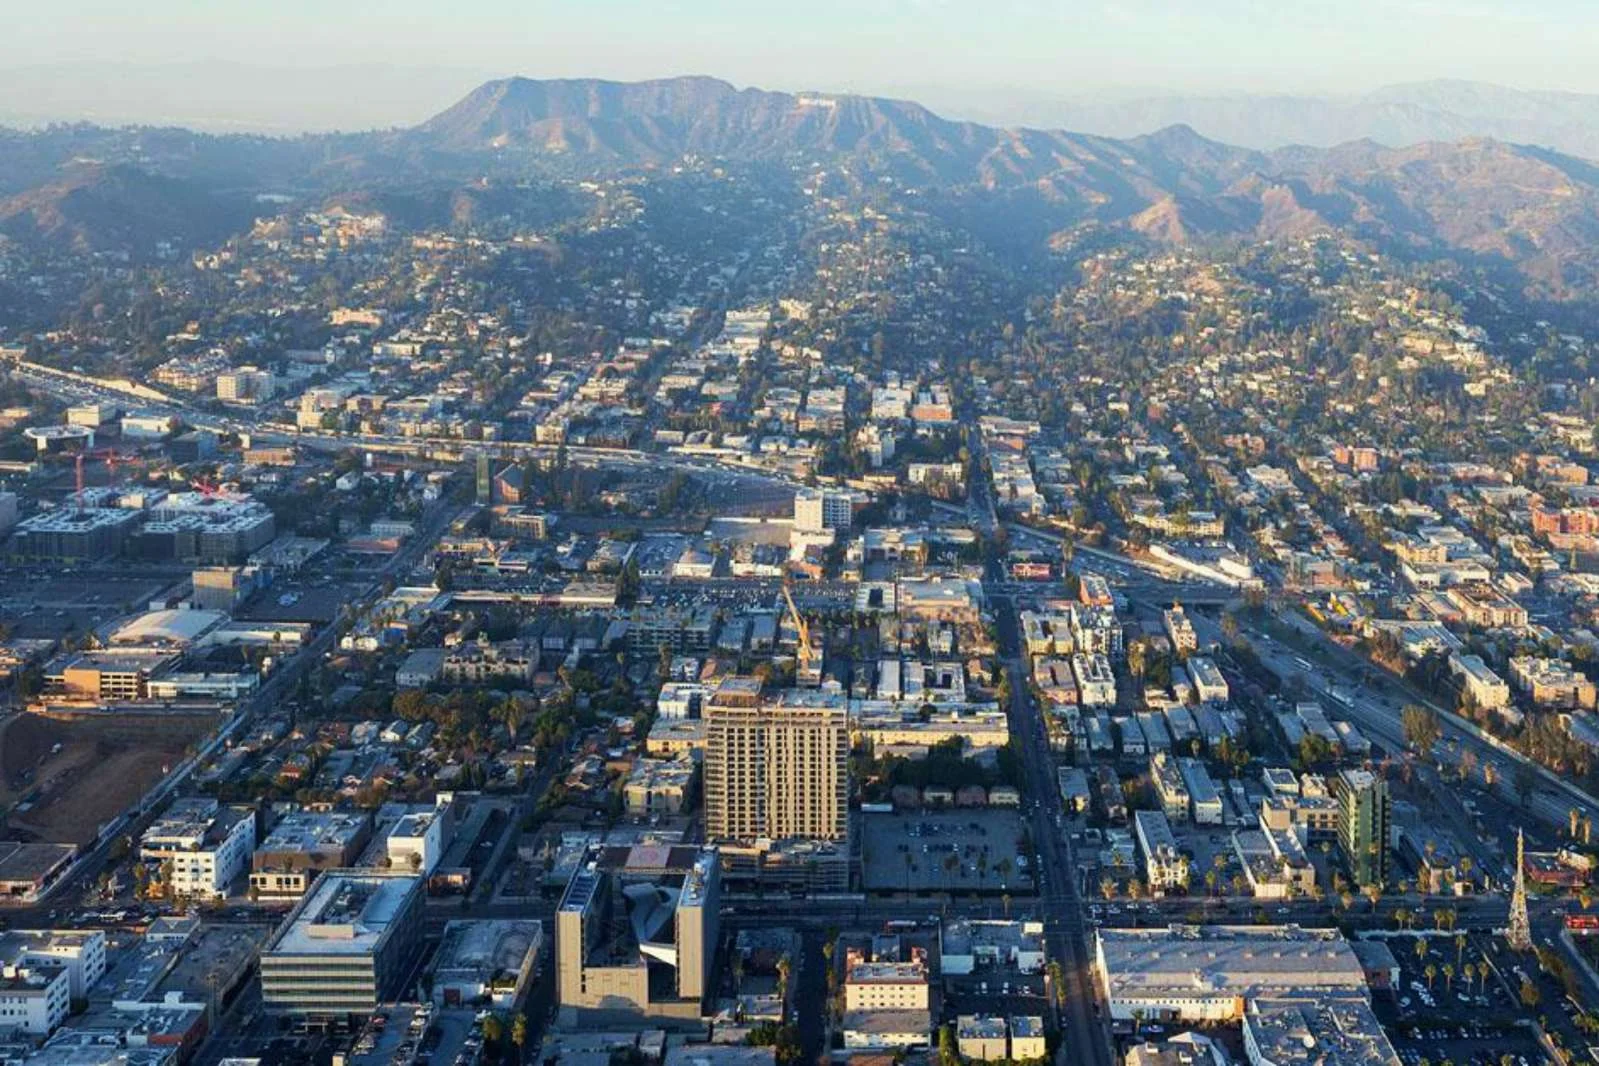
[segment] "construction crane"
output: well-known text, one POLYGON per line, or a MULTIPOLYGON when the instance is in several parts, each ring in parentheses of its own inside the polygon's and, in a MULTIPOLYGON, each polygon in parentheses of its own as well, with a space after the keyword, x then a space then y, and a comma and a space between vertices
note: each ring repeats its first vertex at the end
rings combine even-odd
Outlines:
POLYGON ((244 498, 239 494, 202 478, 192 478, 190 482, 191 486, 200 492, 202 496, 208 499, 220 499, 226 501, 238 501, 244 498))
POLYGON ((812 672, 813 652, 808 624, 800 613, 792 595, 790 582, 785 579, 782 585, 783 594, 798 635, 796 659, 797 663, 796 678, 804 678, 812 672))
POLYGON ((117 462, 129 463, 142 461, 136 457, 119 455, 112 447, 95 450, 79 450, 74 457, 75 477, 75 503, 77 511, 81 513, 84 508, 83 500, 85 487, 84 464, 86 459, 91 458, 103 459, 107 466, 108 474, 114 477, 117 462))

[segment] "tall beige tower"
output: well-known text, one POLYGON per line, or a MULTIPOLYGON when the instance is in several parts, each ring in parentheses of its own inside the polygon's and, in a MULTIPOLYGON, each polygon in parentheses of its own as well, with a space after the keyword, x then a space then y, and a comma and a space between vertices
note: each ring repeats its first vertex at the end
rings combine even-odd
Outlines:
POLYGON ((704 763, 706 831, 712 841, 748 842, 797 838, 826 841, 845 841, 849 834, 848 721, 844 700, 826 693, 789 691, 776 700, 709 700, 706 707, 707 743, 704 763))

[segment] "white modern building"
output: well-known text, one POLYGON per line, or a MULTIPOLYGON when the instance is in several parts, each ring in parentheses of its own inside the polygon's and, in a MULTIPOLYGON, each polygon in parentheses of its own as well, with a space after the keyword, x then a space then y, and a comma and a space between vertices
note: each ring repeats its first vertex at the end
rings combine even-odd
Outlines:
POLYGON ((168 870, 171 892, 182 899, 226 899, 235 881, 247 870, 256 844, 256 813, 252 807, 224 807, 212 799, 192 798, 178 800, 142 834, 139 856, 168 870))

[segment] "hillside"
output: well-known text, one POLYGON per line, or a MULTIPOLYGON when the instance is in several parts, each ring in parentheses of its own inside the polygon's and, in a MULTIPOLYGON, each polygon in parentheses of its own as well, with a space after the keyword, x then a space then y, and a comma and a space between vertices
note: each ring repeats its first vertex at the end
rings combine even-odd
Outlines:
POLYGON ((251 214, 245 198, 220 196, 191 182, 152 173, 129 165, 84 165, 72 168, 51 182, 0 201, 0 233, 23 245, 67 249, 80 253, 112 252, 138 258, 154 257, 160 243, 178 250, 212 245, 249 224, 251 214))
POLYGON ((846 95, 781 93, 738 88, 710 77, 686 77, 634 83, 513 78, 486 83, 432 118, 408 130, 284 139, 201 135, 184 131, 58 127, 32 134, 0 132, 0 234, 40 246, 149 255, 156 241, 174 239, 184 246, 217 240, 248 225, 250 198, 258 192, 290 193, 309 205, 337 200, 377 205, 402 225, 476 226, 487 218, 531 221, 570 211, 539 177, 621 173, 697 159, 802 172, 831 168, 936 194, 958 214, 1020 248, 1039 248, 1080 226, 1120 229, 1160 241, 1288 238, 1335 228, 1405 251, 1516 271, 1544 296, 1572 297, 1599 279, 1599 168, 1574 157, 1479 137, 1390 148, 1373 141, 1261 151, 1224 144, 1181 124, 1126 140, 1056 130, 1008 129, 946 119, 913 102, 846 95))

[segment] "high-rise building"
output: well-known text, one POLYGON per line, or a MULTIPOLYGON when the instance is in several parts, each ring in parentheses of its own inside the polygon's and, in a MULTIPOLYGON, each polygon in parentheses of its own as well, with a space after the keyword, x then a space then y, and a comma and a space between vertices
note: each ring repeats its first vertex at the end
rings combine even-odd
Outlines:
POLYGON ((803 488, 795 494, 794 515, 795 528, 802 532, 816 533, 826 529, 846 532, 851 528, 853 516, 853 498, 850 492, 816 488, 803 488))
POLYGON ((849 833, 848 780, 849 735, 846 706, 841 698, 822 692, 788 691, 777 700, 708 700, 705 709, 707 742, 704 762, 706 829, 712 840, 743 842, 795 839, 846 841, 849 833))
POLYGON ((1371 772, 1363 769, 1345 769, 1333 781, 1333 795, 1338 804, 1338 838, 1357 886, 1385 883, 1389 870, 1389 846, 1391 818, 1391 801, 1385 780, 1371 772))

